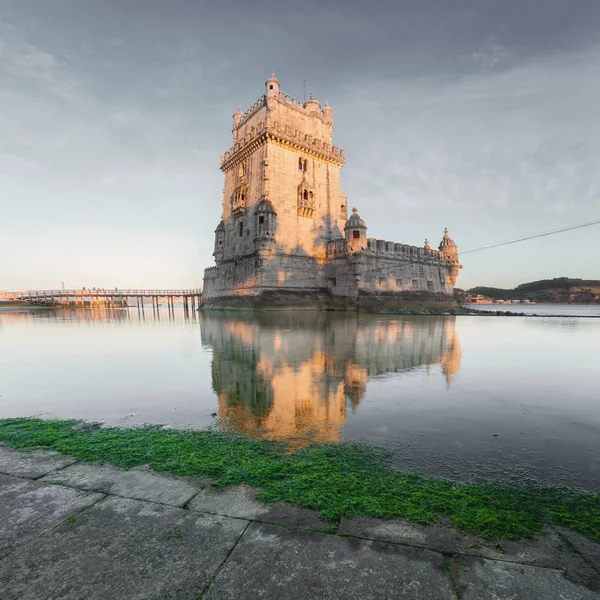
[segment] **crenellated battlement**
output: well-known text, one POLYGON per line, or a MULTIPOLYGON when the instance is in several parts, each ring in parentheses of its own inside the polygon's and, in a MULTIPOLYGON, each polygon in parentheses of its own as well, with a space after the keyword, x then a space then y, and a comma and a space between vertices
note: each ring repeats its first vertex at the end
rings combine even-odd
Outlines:
POLYGON ((327 241, 327 258, 332 259, 345 257, 350 254, 363 254, 376 257, 394 258, 401 261, 405 261, 427 263, 446 263, 450 264, 452 261, 445 259, 442 253, 437 250, 403 244, 372 238, 368 238, 366 247, 354 252, 349 252, 347 241, 343 238, 327 241))
POLYGON ((272 140, 281 145, 286 145, 295 150, 300 150, 321 160, 341 166, 345 163, 345 152, 332 144, 333 111, 326 101, 323 108, 311 93, 309 100, 305 102, 297 100, 279 90, 279 83, 273 75, 267 82, 267 93, 258 98, 243 114, 240 107, 233 116, 233 137, 234 145, 221 156, 221 170, 226 171, 249 154, 246 148, 250 147, 250 152, 254 152, 259 144, 272 140))
POLYGON ((331 161, 341 167, 345 162, 345 151, 321 139, 303 133, 297 130, 292 130, 288 125, 284 125, 275 119, 270 126, 262 122, 251 128, 242 139, 221 156, 221 169, 225 171, 237 163, 234 159, 238 157, 242 158, 241 151, 257 142, 264 143, 269 139, 277 143, 290 146, 295 149, 300 149, 321 159, 331 161))
MULTIPOLYGON (((280 91, 273 99, 294 110, 328 121, 328 113, 332 111, 327 104, 321 110, 320 105, 311 94, 311 99, 307 102, 303 102, 280 91), (314 110, 313 106, 316 104, 319 107, 318 110, 314 110)), ((267 97, 262 95, 244 112, 240 118, 236 128, 240 127, 244 124, 261 108, 267 105, 267 97)))
POLYGON ((266 105, 266 96, 264 95, 257 99, 255 103, 243 113, 236 128, 240 127, 249 120, 251 116, 253 116, 258 110, 266 105))

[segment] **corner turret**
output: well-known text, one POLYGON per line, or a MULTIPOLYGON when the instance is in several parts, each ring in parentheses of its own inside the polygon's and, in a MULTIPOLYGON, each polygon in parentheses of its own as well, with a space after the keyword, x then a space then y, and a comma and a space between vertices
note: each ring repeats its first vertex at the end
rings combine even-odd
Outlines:
POLYGON ((356 208, 352 208, 352 214, 345 224, 344 228, 347 247, 348 251, 352 253, 360 251, 367 247, 367 227, 365 222, 359 216, 356 208))
POLYGON ((225 233, 225 225, 222 219, 215 231, 215 242, 213 255, 217 266, 222 262, 224 257, 225 233))
POLYGON ((310 96, 309 100, 304 104, 304 108, 309 111, 311 112, 315 112, 319 113, 321 112, 321 108, 320 104, 315 98, 313 93, 311 93, 310 96))
POLYGON ((328 105, 327 99, 324 106, 322 110, 323 119, 326 123, 331 124, 332 124, 333 120, 333 111, 331 107, 328 105))
POLYGON ((452 286, 455 285, 459 270, 463 267, 459 264, 458 253, 458 248, 456 244, 449 235, 447 227, 444 230, 444 235, 439 247, 443 259, 452 265, 449 270, 449 280, 452 286))
POLYGON ((243 114, 241 110, 241 106, 237 106, 239 107, 233 115, 233 124, 232 131, 234 144, 237 143, 237 129, 243 116, 243 114))
POLYGON ((273 71, 271 75, 265 84, 266 88, 266 97, 268 98, 277 97, 279 94, 279 82, 275 76, 273 71))

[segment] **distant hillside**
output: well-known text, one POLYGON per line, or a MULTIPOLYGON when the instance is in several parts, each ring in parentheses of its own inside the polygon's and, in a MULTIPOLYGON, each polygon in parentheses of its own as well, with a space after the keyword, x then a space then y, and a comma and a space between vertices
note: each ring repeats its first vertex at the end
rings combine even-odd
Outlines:
POLYGON ((581 303, 600 302, 600 280, 586 280, 561 277, 552 279, 542 280, 522 284, 512 289, 506 289, 480 286, 467 290, 466 294, 486 296, 498 300, 527 299, 539 302, 564 303, 581 303))

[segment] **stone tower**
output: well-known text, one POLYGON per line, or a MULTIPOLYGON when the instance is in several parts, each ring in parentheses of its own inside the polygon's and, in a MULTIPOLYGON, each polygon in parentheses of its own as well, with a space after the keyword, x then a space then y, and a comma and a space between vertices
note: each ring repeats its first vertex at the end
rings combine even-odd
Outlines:
POLYGON ((269 289, 319 290, 326 286, 322 265, 325 260, 327 241, 342 237, 343 226, 347 218, 347 199, 340 189, 340 169, 344 163, 344 152, 332 145, 333 112, 327 102, 323 109, 312 94, 306 103, 299 102, 280 91, 278 79, 272 74, 265 84, 265 93, 243 114, 239 108, 233 116, 233 146, 220 160, 225 179, 222 202, 222 220, 215 232, 215 261, 218 271, 208 269, 205 278, 205 295, 253 295, 269 289))

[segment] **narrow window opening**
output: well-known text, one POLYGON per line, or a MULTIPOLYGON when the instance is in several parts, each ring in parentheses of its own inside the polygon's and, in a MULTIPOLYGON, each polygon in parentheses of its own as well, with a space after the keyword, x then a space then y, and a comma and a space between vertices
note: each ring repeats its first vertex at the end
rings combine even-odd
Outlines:
POLYGON ((303 170, 306 171, 307 171, 307 160, 304 160, 303 166, 303 170))
POLYGON ((329 280, 332 287, 336 287, 337 283, 336 278, 330 278, 330 280, 329 280))
POLYGON ((341 211, 344 211, 345 210, 345 206, 343 203, 341 206, 341 211))
POLYGON ((273 85, 271 84, 269 87, 270 91, 271 90, 273 89, 273 85))
POLYGON ((240 222, 239 225, 239 236, 242 237, 243 235, 243 222, 240 222))
POLYGON ((259 224, 263 224, 264 222, 264 216, 259 216, 259 224))
POLYGON ((303 163, 301 158, 299 158, 298 161, 298 166, 299 170, 303 170, 303 163))
POLYGON ((308 198, 308 194, 307 190, 304 190, 303 195, 303 199, 307 200, 308 198))
POLYGON ((355 230, 354 232, 353 230, 353 238, 355 239, 359 239, 360 237, 360 232, 355 230))

